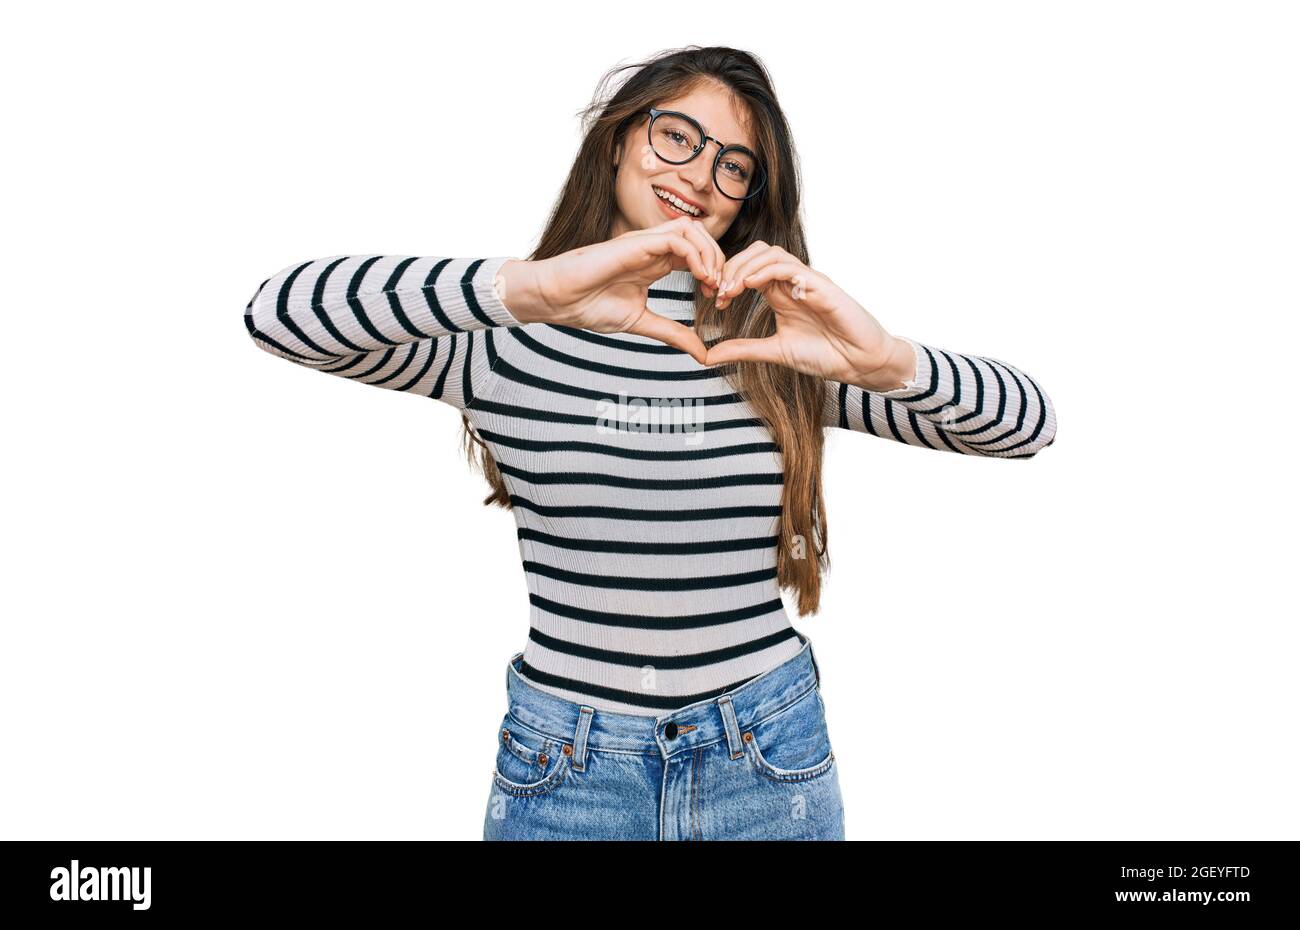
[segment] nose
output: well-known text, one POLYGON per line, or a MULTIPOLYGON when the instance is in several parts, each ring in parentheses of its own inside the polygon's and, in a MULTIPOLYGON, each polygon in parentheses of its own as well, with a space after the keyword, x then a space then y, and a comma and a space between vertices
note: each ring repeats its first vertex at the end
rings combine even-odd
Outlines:
POLYGON ((682 168, 679 173, 683 176, 683 180, 696 192, 702 194, 707 192, 707 188, 710 183, 710 166, 703 164, 704 160, 701 156, 682 168))

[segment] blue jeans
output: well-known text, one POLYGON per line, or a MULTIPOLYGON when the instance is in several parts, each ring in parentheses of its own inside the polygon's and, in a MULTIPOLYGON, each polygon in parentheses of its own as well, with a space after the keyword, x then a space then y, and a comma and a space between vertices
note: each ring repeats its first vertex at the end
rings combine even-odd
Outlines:
POLYGON ((507 667, 508 710, 497 732, 498 751, 484 824, 484 839, 663 840, 844 839, 844 816, 836 763, 831 747, 811 641, 799 633, 804 648, 793 658, 728 692, 657 717, 600 711, 536 689, 518 674, 522 653, 514 655, 507 667))

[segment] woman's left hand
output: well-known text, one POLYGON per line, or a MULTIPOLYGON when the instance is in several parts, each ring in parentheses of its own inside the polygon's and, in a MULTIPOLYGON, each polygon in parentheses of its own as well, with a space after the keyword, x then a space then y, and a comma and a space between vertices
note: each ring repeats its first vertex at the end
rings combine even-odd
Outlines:
POLYGON ((781 364, 798 371, 876 391, 900 388, 915 375, 915 355, 907 341, 890 335, 870 313, 826 277, 782 248, 757 241, 727 260, 721 272, 722 283, 731 285, 718 293, 717 305, 723 312, 745 287, 761 292, 775 312, 776 333, 760 339, 725 339, 709 348, 705 364, 712 365, 741 361, 757 361, 781 364))

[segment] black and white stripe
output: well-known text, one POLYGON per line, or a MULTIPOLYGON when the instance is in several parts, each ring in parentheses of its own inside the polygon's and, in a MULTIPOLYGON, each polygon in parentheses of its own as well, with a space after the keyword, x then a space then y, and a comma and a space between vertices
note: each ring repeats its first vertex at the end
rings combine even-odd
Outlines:
MULTIPOLYGON (((594 333, 545 324, 519 325, 492 290, 492 278, 507 257, 476 259, 370 255, 329 257, 288 267, 264 282, 245 309, 246 328, 259 347, 294 363, 383 388, 421 394, 463 409, 492 450, 510 492, 532 611, 522 673, 541 689, 603 710, 656 715, 720 693, 794 656, 800 647, 776 583, 776 538, 782 487, 781 453, 766 428, 718 369, 703 368, 687 354, 639 335, 594 333), (654 404, 669 415, 668 429, 640 430, 654 404)), ((824 423, 933 449, 985 456, 1029 457, 1054 440, 1055 418, 1049 398, 1029 376, 1000 360, 968 356, 909 340, 919 357, 916 378, 901 390, 879 393, 828 381, 824 423)), ((692 323, 694 278, 685 270, 670 272, 650 289, 649 306, 664 316, 692 323)))
POLYGON ((246 329, 259 347, 301 365, 387 389, 415 393, 442 400, 463 409, 487 381, 499 327, 517 324, 492 289, 492 278, 508 258, 462 259, 367 255, 329 257, 290 266, 263 282, 245 310, 246 329))
POLYGON ((824 423, 933 449, 991 457, 1028 458, 1054 441, 1056 429, 1055 411, 1049 397, 1030 376, 1003 361, 936 348, 902 336, 912 346, 917 362, 915 378, 903 387, 885 392, 873 392, 837 382, 827 382, 827 402, 824 408, 824 423))

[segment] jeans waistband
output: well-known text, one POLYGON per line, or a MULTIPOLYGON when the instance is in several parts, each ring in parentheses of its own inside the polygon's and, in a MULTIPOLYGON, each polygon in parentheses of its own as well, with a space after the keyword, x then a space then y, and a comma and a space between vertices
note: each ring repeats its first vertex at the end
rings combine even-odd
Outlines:
POLYGON ((566 755, 572 753, 574 767, 581 772, 587 749, 657 754, 666 757, 726 739, 734 758, 743 752, 740 733, 793 703, 819 684, 819 673, 809 637, 795 631, 804 646, 794 657, 729 691, 659 716, 629 714, 600 710, 537 689, 519 674, 523 653, 514 654, 507 666, 507 694, 509 713, 521 724, 568 745, 566 755))

